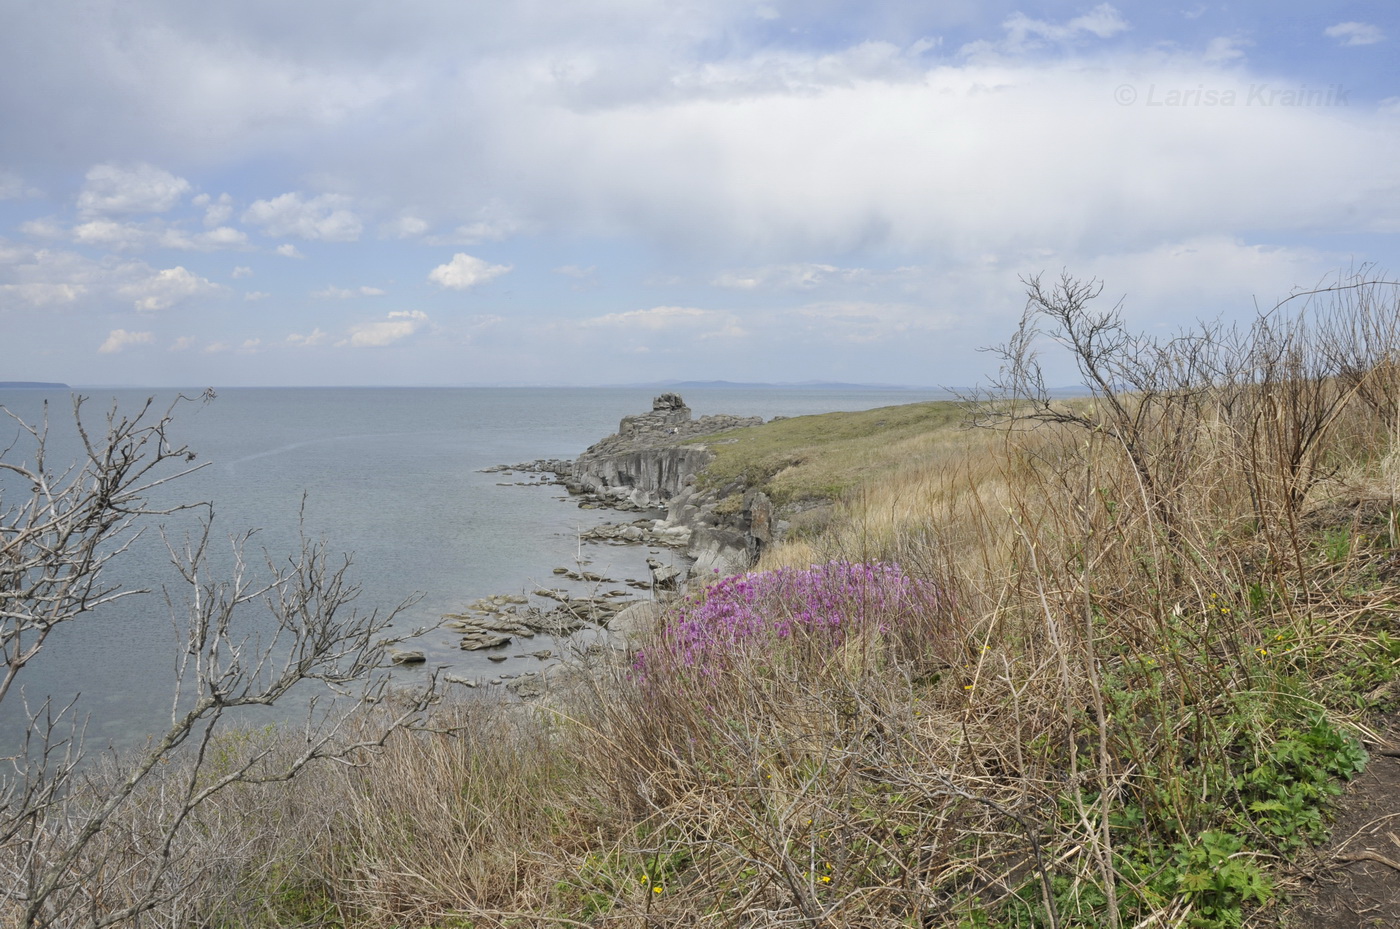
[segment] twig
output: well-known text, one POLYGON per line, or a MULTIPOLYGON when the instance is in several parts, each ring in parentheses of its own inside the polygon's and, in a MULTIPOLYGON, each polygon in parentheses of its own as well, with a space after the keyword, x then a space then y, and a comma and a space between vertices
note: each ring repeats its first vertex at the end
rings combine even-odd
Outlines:
POLYGON ((1372 861, 1382 864, 1400 872, 1400 863, 1373 852, 1367 851, 1345 855, 1335 855, 1333 859, 1344 862, 1372 861))

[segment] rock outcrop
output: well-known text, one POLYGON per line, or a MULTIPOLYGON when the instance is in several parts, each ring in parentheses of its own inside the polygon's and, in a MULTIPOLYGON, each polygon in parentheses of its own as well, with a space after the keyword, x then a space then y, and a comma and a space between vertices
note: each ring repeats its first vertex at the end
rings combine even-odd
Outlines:
POLYGON ((483 469, 494 472, 552 475, 571 492, 583 498, 579 506, 599 506, 651 514, 650 518, 593 527, 584 534, 585 540, 618 544, 645 544, 681 549, 694 562, 686 576, 667 567, 659 576, 654 567, 651 590, 680 589, 687 579, 728 575, 746 570, 778 535, 781 527, 771 501, 762 493, 739 484, 701 489, 696 479, 715 456, 709 445, 695 439, 764 423, 763 418, 718 414, 696 418, 679 394, 666 393, 654 398, 651 412, 624 416, 616 433, 591 446, 574 461, 547 459, 483 469))
POLYGON ((571 493, 594 494, 607 506, 635 509, 657 509, 667 506, 713 458, 713 453, 702 443, 692 443, 687 440, 754 425, 762 425, 762 418, 715 415, 692 419, 692 412, 679 395, 667 392, 654 399, 652 412, 623 417, 616 433, 591 446, 574 461, 565 482, 571 493))
MULTIPOLYGON (((652 412, 624 417, 617 433, 592 446, 575 461, 565 482, 571 492, 592 496, 605 505, 626 509, 666 509, 665 516, 646 523, 639 520, 604 536, 681 547, 694 562, 687 576, 705 578, 736 573, 748 569, 778 532, 778 521, 767 495, 738 485, 701 489, 696 479, 715 456, 707 444, 694 442, 694 438, 764 423, 761 417, 714 415, 694 419, 680 395, 664 394, 654 400, 652 412), (729 498, 739 497, 738 506, 729 498)), ((655 589, 678 587, 686 578, 669 568, 664 577, 653 577, 655 589)))

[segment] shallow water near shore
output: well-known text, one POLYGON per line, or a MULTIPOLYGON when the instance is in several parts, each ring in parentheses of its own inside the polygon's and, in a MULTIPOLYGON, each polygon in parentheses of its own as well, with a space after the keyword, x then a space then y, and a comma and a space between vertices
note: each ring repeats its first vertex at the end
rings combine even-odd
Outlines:
MULTIPOLYGON (((222 389, 211 403, 183 403, 177 409, 171 438, 190 447, 204 467, 157 491, 158 503, 212 501, 216 572, 232 567, 228 538, 255 530, 244 551, 251 568, 285 560, 298 549, 299 513, 307 535, 353 557, 351 578, 363 588, 355 606, 363 612, 387 611, 415 597, 395 621, 395 632, 428 625, 482 597, 553 587, 585 593, 624 589, 638 599, 649 595, 622 582, 648 577, 644 559, 681 560, 668 549, 580 543, 579 533, 603 522, 631 521, 640 514, 579 509, 558 485, 531 486, 533 475, 481 472, 482 468, 543 458, 571 458, 616 429, 621 416, 649 410, 654 389, 430 389, 222 389), (555 567, 577 567, 581 559, 587 570, 617 582, 598 585, 561 582, 555 567)), ((146 534, 113 567, 108 580, 152 592, 121 600, 59 629, 21 678, 31 708, 50 698, 62 705, 79 695, 90 749, 137 743, 171 713, 181 590, 157 527, 176 545, 198 527, 193 512, 153 522, 146 534), (178 605, 173 617, 162 590, 178 605)), ((724 413, 771 418, 941 399, 936 391, 789 389, 689 389, 682 393, 696 416, 724 413)), ((440 629, 412 641, 429 659, 424 667, 394 672, 407 684, 440 667, 456 677, 481 680, 539 669, 538 650, 567 651, 569 641, 521 640, 496 652, 516 657, 494 664, 482 652, 463 652, 451 630, 440 629)), ((28 421, 39 421, 48 402, 52 466, 71 462, 77 449, 67 391, 0 390, 0 404, 28 421)), ((112 404, 129 414, 154 395, 158 412, 175 400, 175 391, 89 390, 84 419, 94 431, 112 404)), ((13 693, 0 707, 0 758, 12 752, 25 728, 24 704, 13 693)), ((258 709, 245 720, 256 724, 281 719, 294 709, 258 709)), ((18 429, 8 419, 0 423, 0 445, 9 445, 18 429)), ((0 503, 11 506, 21 488, 0 485, 0 503)))

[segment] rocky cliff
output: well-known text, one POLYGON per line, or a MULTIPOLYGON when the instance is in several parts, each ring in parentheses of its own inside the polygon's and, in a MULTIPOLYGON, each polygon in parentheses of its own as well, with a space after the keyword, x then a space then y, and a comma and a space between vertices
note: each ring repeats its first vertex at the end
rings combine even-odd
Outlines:
POLYGON ((641 531, 646 541, 682 547, 694 561, 689 576, 698 578, 732 574, 749 568, 763 548, 773 540, 779 528, 771 504, 761 492, 744 492, 741 506, 722 508, 718 504, 745 489, 737 487, 699 489, 696 479, 715 455, 706 444, 693 439, 763 423, 762 418, 715 414, 695 419, 681 396, 670 393, 656 397, 651 412, 624 417, 617 432, 591 447, 573 462, 566 483, 572 492, 594 495, 602 504, 627 509, 666 509, 666 516, 641 529, 641 521, 622 531, 641 531))
POLYGON ((733 429, 762 424, 762 418, 715 415, 692 419, 692 412, 679 395, 669 392, 654 399, 652 412, 623 417, 616 433, 591 446, 574 461, 565 481, 571 492, 596 494, 603 503, 620 508, 657 509, 665 507, 693 483, 695 476, 713 459, 713 453, 704 445, 684 441, 733 429))
MULTIPOLYGON (((766 546, 775 540, 782 527, 767 496, 738 484, 702 489, 696 479, 715 456, 709 445, 694 439, 763 423, 763 418, 713 414, 696 419, 679 394, 667 393, 654 398, 652 411, 623 417, 616 433, 593 445, 573 461, 547 460, 484 469, 490 471, 552 473, 574 494, 584 497, 581 505, 666 514, 592 529, 583 537, 589 541, 628 544, 644 543, 682 549, 693 561, 687 576, 700 578, 737 573, 748 569, 766 546)), ((664 577, 658 575, 659 561, 652 574, 656 588, 676 589, 687 579, 673 567, 665 565, 664 577)))

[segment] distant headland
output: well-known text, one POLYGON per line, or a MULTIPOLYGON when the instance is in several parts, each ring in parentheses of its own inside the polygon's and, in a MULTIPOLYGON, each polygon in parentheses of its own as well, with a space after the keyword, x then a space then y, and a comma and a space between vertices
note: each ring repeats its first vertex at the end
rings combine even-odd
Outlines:
POLYGON ((51 382, 22 381, 0 381, 0 389, 70 389, 66 383, 51 382))

